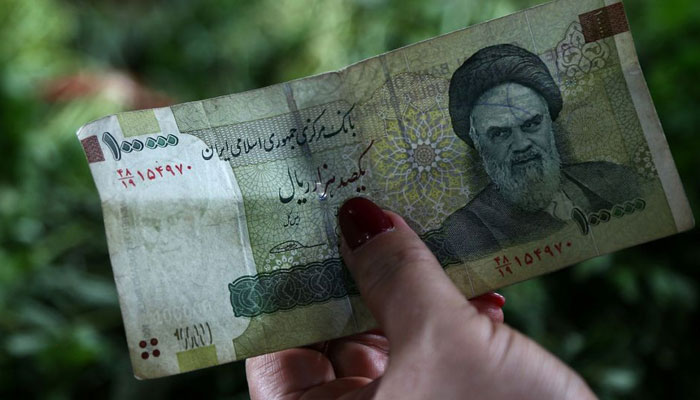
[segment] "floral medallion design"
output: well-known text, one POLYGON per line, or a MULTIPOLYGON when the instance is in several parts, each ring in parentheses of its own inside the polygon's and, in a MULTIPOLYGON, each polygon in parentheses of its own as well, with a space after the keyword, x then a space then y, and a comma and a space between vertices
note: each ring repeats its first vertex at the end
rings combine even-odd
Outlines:
POLYGON ((474 152, 460 139, 454 134, 447 111, 441 108, 436 103, 431 107, 424 110, 410 103, 404 110, 400 119, 384 118, 385 136, 375 144, 374 166, 377 177, 392 177, 383 181, 378 182, 377 189, 379 199, 396 206, 412 225, 420 231, 425 231, 438 227, 445 217, 466 203, 471 194, 469 181, 474 162, 479 163, 474 152))

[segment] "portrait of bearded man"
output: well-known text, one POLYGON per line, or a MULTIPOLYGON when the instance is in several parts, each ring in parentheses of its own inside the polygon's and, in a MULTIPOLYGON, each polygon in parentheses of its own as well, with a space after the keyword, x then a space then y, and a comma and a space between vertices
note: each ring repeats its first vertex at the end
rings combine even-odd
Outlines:
POLYGON ((593 161, 567 164, 562 162, 554 135, 565 133, 558 129, 556 122, 563 105, 560 89, 542 60, 530 51, 514 45, 503 44, 483 48, 466 60, 451 78, 449 92, 449 110, 455 134, 478 152, 486 172, 491 182, 464 206, 447 217, 442 224, 442 237, 451 254, 463 260, 479 258, 506 247, 544 238, 565 227, 578 214, 584 218, 588 213, 607 209, 638 196, 637 175, 625 166, 605 161, 593 161))

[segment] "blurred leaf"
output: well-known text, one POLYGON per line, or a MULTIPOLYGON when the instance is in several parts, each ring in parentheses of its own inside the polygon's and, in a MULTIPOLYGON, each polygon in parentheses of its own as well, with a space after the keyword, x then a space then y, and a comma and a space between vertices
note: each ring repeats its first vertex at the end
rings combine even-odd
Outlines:
POLYGON ((4 344, 11 355, 17 357, 23 357, 36 354, 44 350, 49 345, 50 339, 45 333, 35 331, 25 333, 19 333, 9 336, 4 344))

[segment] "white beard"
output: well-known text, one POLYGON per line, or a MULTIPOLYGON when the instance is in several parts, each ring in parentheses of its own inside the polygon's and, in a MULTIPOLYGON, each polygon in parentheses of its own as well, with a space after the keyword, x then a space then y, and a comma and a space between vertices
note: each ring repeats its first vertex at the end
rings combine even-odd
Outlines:
POLYGON ((554 141, 554 135, 550 134, 549 150, 534 146, 526 153, 516 156, 511 155, 502 163, 498 163, 491 157, 484 155, 478 140, 474 141, 476 148, 482 156, 482 160, 487 173, 499 190, 502 196, 510 203, 525 211, 533 212, 545 209, 551 202, 554 196, 561 188, 560 157, 554 141), (528 159, 537 155, 541 160, 528 163, 522 166, 513 165, 513 161, 528 159))

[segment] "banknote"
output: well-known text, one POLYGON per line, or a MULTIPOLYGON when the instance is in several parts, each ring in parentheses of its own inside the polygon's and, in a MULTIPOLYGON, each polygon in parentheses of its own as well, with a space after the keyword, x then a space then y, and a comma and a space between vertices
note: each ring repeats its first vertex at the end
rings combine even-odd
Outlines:
POLYGON ((457 287, 471 297, 596 256, 692 228, 694 220, 640 68, 622 2, 604 0, 559 0, 367 59, 340 70, 246 92, 162 108, 125 112, 88 123, 78 131, 102 204, 107 240, 134 372, 139 379, 166 376, 363 331, 376 326, 338 252, 337 210, 348 197, 363 196, 403 216, 431 249, 457 287))

